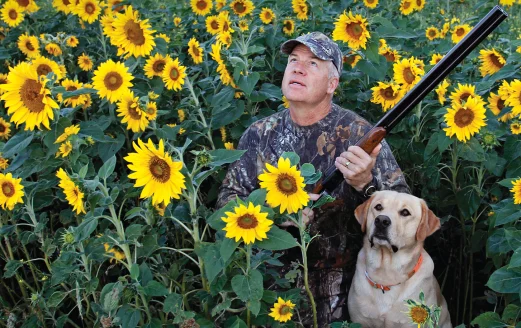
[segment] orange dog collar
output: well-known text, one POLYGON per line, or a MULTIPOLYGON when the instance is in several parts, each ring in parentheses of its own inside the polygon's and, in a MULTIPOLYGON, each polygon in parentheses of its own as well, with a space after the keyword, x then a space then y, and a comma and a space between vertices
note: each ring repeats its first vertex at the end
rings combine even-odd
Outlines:
MULTIPOLYGON (((385 285, 379 284, 374 281, 370 278, 368 273, 366 269, 365 274, 366 278, 370 285, 374 288, 379 289, 384 293, 386 292, 384 291, 388 291, 394 286, 400 285, 401 283, 396 284, 392 285, 385 285)), ((423 256, 420 252, 420 256, 415 266, 412 271, 408 273, 408 279, 412 277, 420 268, 423 261, 423 256)))

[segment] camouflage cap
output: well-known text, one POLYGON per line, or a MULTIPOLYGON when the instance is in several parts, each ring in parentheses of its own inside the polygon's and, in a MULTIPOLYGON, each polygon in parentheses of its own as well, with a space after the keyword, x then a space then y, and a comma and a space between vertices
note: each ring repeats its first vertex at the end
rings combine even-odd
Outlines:
POLYGON ((289 55, 298 44, 302 44, 306 46, 319 58, 323 60, 332 61, 341 76, 342 71, 342 54, 338 45, 321 32, 312 32, 301 36, 300 36, 295 39, 289 40, 285 42, 281 45, 281 52, 289 55))

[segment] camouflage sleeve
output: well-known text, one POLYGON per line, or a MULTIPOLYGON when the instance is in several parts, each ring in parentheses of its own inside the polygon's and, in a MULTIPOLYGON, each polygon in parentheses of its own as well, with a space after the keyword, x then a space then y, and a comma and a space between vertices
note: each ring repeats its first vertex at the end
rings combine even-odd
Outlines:
POLYGON ((387 142, 383 139, 382 144, 382 148, 377 158, 375 166, 372 171, 372 173, 377 183, 377 190, 392 190, 407 193, 411 193, 402 172, 397 163, 387 142))
POLYGON ((237 196, 244 198, 248 197, 250 193, 258 187, 258 172, 262 167, 262 163, 259 163, 258 154, 259 136, 255 128, 251 126, 244 133, 239 142, 237 149, 242 150, 247 150, 241 157, 241 158, 230 165, 226 175, 219 190, 216 207, 221 208, 237 196))

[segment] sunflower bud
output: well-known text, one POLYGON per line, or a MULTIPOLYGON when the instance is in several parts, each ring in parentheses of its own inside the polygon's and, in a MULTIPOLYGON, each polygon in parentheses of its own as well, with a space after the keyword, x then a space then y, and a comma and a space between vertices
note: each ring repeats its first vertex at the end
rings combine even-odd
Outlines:
POLYGON ((196 157, 197 155, 196 160, 197 164, 202 167, 207 166, 211 163, 211 157, 209 153, 205 151, 199 151, 201 152, 197 152, 196 157))
POLYGON ((481 143, 484 149, 485 148, 486 150, 490 150, 499 145, 499 142, 496 135, 492 133, 487 131, 488 132, 484 132, 481 137, 481 143))

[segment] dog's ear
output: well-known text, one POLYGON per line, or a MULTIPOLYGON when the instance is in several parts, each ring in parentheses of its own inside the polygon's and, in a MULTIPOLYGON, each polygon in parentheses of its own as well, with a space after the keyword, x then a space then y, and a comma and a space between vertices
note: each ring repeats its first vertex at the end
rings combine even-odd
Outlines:
POLYGON ((355 212, 355 217, 359 223, 360 223, 362 232, 365 232, 366 229, 367 217, 371 202, 374 197, 374 195, 367 200, 356 208, 354 214, 355 212))
POLYGON ((417 241, 423 241, 429 236, 439 229, 441 225, 440 226, 440 221, 438 217, 428 208, 424 200, 421 200, 421 204, 422 212, 421 220, 417 229, 416 236, 417 241))

